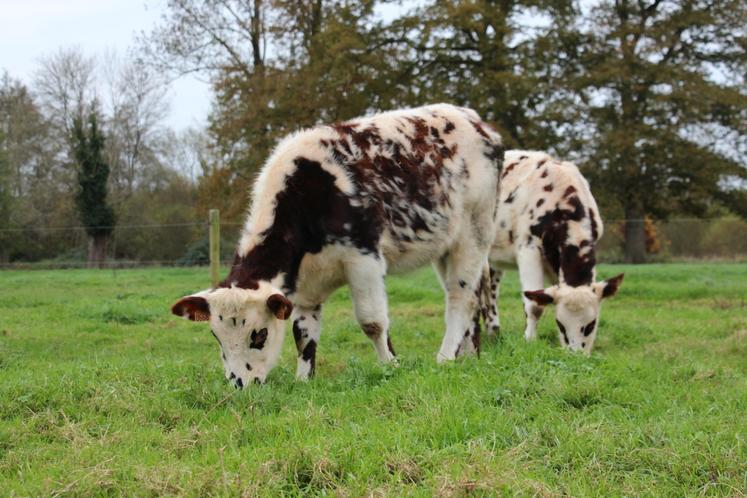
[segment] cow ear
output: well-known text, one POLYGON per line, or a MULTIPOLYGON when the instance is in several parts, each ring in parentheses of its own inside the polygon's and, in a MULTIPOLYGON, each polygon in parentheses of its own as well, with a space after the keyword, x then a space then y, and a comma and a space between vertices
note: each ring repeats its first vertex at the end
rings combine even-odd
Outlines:
POLYGON ((543 306, 551 304, 555 302, 555 289, 556 288, 552 287, 547 289, 542 290, 528 291, 524 291, 524 296, 539 305, 543 306))
POLYGON ((600 299, 606 298, 615 295, 623 281, 624 277, 624 273, 623 273, 602 282, 595 283, 594 286, 595 293, 599 296, 600 299))
POLYGON ((282 294, 276 293, 268 297, 267 302, 267 306, 278 319, 285 320, 289 318, 293 307, 290 301, 284 296, 282 294))
POLYGON ((199 295, 193 295, 184 297, 178 301, 172 306, 171 310, 173 314, 193 321, 208 321, 210 318, 210 311, 209 304, 205 298, 199 295))

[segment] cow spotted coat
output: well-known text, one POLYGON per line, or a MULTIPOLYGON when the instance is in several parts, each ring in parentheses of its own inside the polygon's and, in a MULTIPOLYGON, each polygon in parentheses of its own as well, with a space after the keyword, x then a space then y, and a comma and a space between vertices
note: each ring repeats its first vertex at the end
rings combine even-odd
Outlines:
POLYGON ((602 235, 603 227, 598 208, 586 180, 572 163, 559 161, 544 152, 524 151, 506 151, 501 178, 501 194, 498 207, 497 228, 490 255, 490 273, 491 285, 487 304, 483 299, 482 310, 490 333, 498 333, 500 326, 496 301, 503 272, 502 267, 515 264, 519 269, 526 319, 525 336, 527 340, 535 339, 537 323, 545 305, 556 303, 556 319, 561 343, 569 349, 590 352, 595 339, 601 299, 613 295, 622 281, 622 274, 605 282, 595 283, 596 272, 595 245, 602 235), (557 285, 543 290, 545 272, 558 281, 557 285))
POLYGON ((283 320, 290 316, 298 354, 297 377, 304 380, 313 374, 320 336, 323 304, 334 289, 349 284, 358 323, 372 341, 380 361, 392 361, 395 356, 390 337, 384 276, 389 272, 407 271, 433 261, 446 293, 446 330, 437 360, 449 360, 479 348, 479 336, 471 321, 477 306, 475 295, 495 229, 496 204, 503 153, 500 137, 471 110, 442 104, 407 110, 394 111, 327 126, 320 126, 291 135, 279 144, 263 168, 254 186, 253 201, 230 273, 218 288, 183 298, 172 307, 174 314, 197 320, 208 320, 221 347, 226 375, 240 387, 250 381, 263 382, 278 357, 284 334, 283 320))

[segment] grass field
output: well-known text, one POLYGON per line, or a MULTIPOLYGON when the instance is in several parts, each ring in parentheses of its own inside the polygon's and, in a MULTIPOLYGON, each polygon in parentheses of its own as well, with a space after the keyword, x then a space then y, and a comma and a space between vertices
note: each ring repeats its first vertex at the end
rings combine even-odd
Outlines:
POLYGON ((17 271, 0 273, 0 495, 244 495, 433 496, 493 495, 655 496, 745 496, 747 484, 747 264, 682 264, 600 268, 602 277, 627 272, 620 294, 604 306, 596 350, 591 359, 560 350, 551 318, 541 320, 540 341, 525 344, 516 273, 508 273, 503 289, 502 340, 485 345, 481 359, 468 358, 441 367, 434 363, 442 335, 442 295, 431 269, 389 280, 393 343, 401 358, 398 369, 379 365, 369 342, 354 322, 347 289, 336 292, 326 307, 316 379, 306 384, 294 382, 295 348, 289 333, 281 362, 265 384, 236 392, 224 379, 217 345, 204 324, 194 324, 169 315, 169 306, 177 297, 205 286, 206 269, 161 269, 110 271, 17 271))

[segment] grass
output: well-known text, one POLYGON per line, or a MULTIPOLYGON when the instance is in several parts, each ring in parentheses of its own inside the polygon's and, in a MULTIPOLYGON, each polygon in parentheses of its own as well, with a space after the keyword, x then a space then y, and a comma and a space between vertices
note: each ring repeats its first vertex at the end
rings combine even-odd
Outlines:
POLYGON ((316 380, 304 384, 294 382, 295 352, 288 333, 282 360, 265 385, 235 392, 223 379, 218 349, 204 324, 193 324, 167 314, 172 301, 205 285, 206 269, 15 271, 0 273, 0 491, 1 495, 215 495, 462 496, 466 495, 683 496, 745 496, 747 486, 747 264, 682 264, 600 268, 603 276, 627 272, 620 294, 605 304, 595 353, 590 359, 560 350, 551 319, 544 317, 538 342, 524 343, 516 273, 510 272, 503 287, 502 340, 486 345, 481 356, 438 367, 434 359, 442 336, 442 294, 430 269, 389 280, 393 341, 401 360, 398 369, 377 364, 372 347, 354 321, 346 288, 335 293, 326 307, 316 380))

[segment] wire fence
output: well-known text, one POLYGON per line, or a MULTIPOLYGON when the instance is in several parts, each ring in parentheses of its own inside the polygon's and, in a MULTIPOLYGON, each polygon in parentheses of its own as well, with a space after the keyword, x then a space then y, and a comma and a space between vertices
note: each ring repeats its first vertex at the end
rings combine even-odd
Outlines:
MULTIPOLYGON (((661 221, 646 219, 625 221, 612 219, 604 221, 604 234, 598 245, 598 261, 603 262, 620 262, 625 260, 624 237, 626 222, 643 224, 648 261, 658 262, 692 260, 732 260, 747 261, 747 221, 734 217, 717 218, 683 218, 661 221)), ((132 268, 162 266, 200 266, 209 264, 208 220, 172 223, 119 225, 99 228, 113 228, 107 251, 108 257, 105 266, 109 268, 132 268)), ((72 224, 67 226, 0 228, 0 269, 55 269, 88 267, 86 227, 72 224)), ((228 264, 232 259, 242 224, 238 222, 221 222, 221 261, 228 264)))

